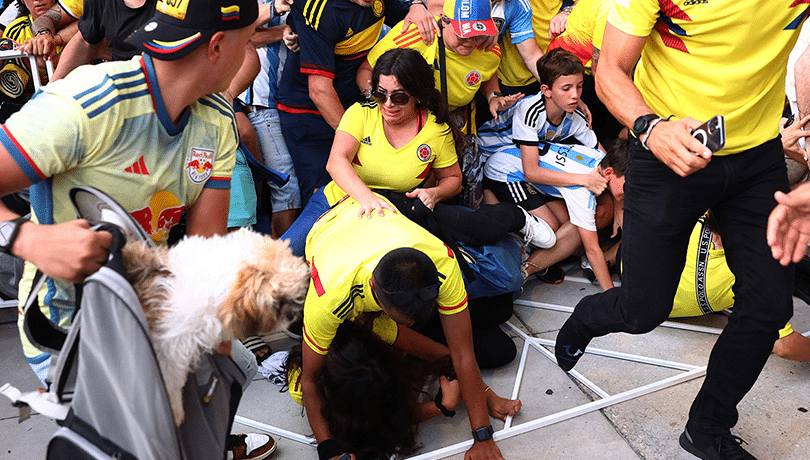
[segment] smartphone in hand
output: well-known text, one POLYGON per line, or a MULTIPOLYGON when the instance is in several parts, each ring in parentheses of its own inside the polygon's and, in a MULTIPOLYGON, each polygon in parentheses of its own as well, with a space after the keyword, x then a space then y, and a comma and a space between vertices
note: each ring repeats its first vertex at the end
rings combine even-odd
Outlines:
POLYGON ((725 131, 724 118, 720 115, 716 115, 706 122, 696 128, 692 132, 692 136, 701 142, 705 146, 715 153, 721 150, 725 144, 725 131))

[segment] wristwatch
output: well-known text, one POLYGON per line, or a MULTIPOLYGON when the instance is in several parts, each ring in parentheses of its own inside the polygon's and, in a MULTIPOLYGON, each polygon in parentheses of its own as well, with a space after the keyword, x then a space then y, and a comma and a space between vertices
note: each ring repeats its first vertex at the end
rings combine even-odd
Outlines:
POLYGON ((407 2, 409 6, 414 6, 415 4, 419 4, 427 8, 425 1, 426 0, 411 0, 407 2))
POLYGON ((638 117, 634 122, 632 128, 632 132, 634 136, 638 139, 647 131, 651 122, 659 117, 654 114, 648 114, 638 117))
POLYGON ((494 431, 491 425, 485 426, 472 431, 472 435, 474 440, 479 442, 483 442, 488 440, 492 438, 494 431))
POLYGON ((19 216, 18 218, 0 223, 0 253, 10 254, 11 248, 19 232, 20 227, 23 223, 29 220, 19 216))

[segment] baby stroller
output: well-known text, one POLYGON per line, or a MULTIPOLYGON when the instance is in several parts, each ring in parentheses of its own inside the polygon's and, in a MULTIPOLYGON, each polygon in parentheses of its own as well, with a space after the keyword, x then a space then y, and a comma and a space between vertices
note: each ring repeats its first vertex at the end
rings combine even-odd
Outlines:
MULTIPOLYGON (((67 333, 54 325, 41 313, 34 294, 25 305, 25 331, 31 342, 43 350, 55 354, 50 374, 51 388, 47 393, 35 392, 24 394, 6 384, 0 390, 23 410, 33 409, 56 420, 61 427, 48 442, 47 459, 216 459, 223 460, 225 443, 233 421, 245 379, 243 372, 229 357, 210 354, 189 377, 183 392, 185 419, 180 427, 175 426, 162 377, 150 339, 150 333, 136 294, 125 278, 120 249, 129 237, 150 241, 137 223, 111 198, 92 188, 79 187, 71 190, 70 196, 78 216, 115 235, 107 264, 77 287, 77 309, 72 326, 67 333)), ((35 278, 33 293, 39 292, 35 278)))

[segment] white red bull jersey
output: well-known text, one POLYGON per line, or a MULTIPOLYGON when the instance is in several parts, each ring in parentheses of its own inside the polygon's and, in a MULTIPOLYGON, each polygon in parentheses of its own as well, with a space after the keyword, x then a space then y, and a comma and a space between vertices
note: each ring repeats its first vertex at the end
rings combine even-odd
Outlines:
MULTIPOLYGON (((232 108, 220 95, 208 95, 190 105, 176 126, 167 114, 149 56, 143 55, 128 61, 81 67, 67 78, 44 87, 21 111, 13 115, 0 130, 0 141, 31 181, 32 220, 45 224, 73 221, 76 217, 67 192, 76 185, 93 186, 110 195, 136 219, 156 243, 165 244, 171 228, 179 222, 185 207, 194 203, 204 188, 229 189, 238 137, 232 108)), ((47 292, 40 299, 51 310, 49 316, 55 323, 64 323, 72 312, 74 302, 72 286, 65 283, 49 281, 47 292)), ((26 298, 35 269, 28 263, 20 289, 20 298, 26 298)))

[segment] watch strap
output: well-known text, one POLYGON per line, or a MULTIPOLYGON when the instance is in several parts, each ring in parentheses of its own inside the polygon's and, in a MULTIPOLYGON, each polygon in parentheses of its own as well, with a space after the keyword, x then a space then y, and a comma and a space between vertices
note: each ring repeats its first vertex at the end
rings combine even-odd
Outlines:
POLYGON ((0 253, 10 254, 11 248, 19 233, 20 228, 23 223, 28 221, 28 219, 23 217, 19 217, 14 219, 0 223, 0 232, 4 233, 8 231, 8 234, 0 234, 0 253))
POLYGON ((489 425, 477 429, 472 431, 472 436, 475 441, 482 442, 487 441, 492 438, 494 431, 491 425, 489 425))

